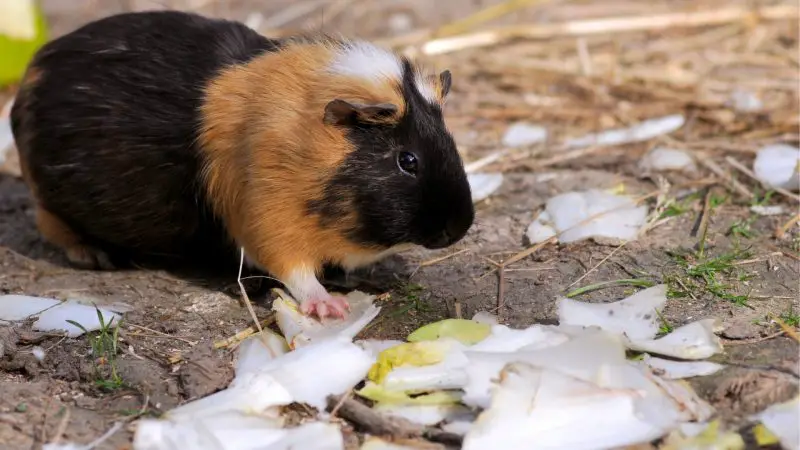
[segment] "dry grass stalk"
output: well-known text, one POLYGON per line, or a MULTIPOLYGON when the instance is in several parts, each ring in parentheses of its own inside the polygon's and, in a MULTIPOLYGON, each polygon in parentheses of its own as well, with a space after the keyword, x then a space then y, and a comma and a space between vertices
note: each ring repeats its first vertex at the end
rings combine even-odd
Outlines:
POLYGON ((777 5, 756 9, 733 7, 702 11, 692 11, 635 17, 614 17, 550 24, 515 26, 505 27, 458 36, 431 40, 421 45, 422 53, 429 55, 437 55, 471 48, 492 46, 514 39, 545 39, 557 37, 620 33, 639 31, 655 31, 678 27, 682 28, 708 26, 759 19, 766 20, 783 19, 797 16, 799 9, 791 5, 777 5))

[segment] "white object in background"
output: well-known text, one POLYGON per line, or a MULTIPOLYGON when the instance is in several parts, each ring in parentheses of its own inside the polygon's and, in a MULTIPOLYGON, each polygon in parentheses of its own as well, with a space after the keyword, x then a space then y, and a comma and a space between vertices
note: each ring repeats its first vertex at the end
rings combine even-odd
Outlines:
POLYGON ((645 354, 641 362, 649 367, 658 375, 667 379, 681 379, 694 377, 711 375, 726 367, 720 364, 708 361, 678 361, 663 359, 645 354))
POLYGON ((59 300, 55 299, 32 296, 24 295, 4 295, 0 297, 0 322, 5 321, 19 321, 38 314, 61 303, 59 300))
POLYGON ((487 198, 499 188, 503 181, 503 173, 470 173, 467 176, 471 191, 473 202, 478 202, 487 198))
POLYGON ((546 140, 549 133, 545 127, 524 122, 518 122, 511 125, 506 131, 502 139, 502 144, 507 147, 520 147, 542 142, 546 140))
POLYGON ((583 302, 564 297, 558 300, 559 325, 566 325, 595 326, 612 333, 624 334, 631 339, 653 339, 659 331, 658 312, 663 308, 667 301, 666 293, 668 288, 664 283, 640 291, 620 301, 608 303, 593 303, 583 302))
POLYGON ((239 345, 237 358, 235 366, 235 372, 236 376, 240 376, 245 373, 249 373, 254 372, 265 366, 271 361, 289 352, 290 350, 284 338, 268 329, 263 329, 263 338, 261 333, 257 333, 247 338, 239 345))
POLYGON ((685 121, 684 116, 679 114, 646 120, 628 128, 613 129, 595 134, 591 134, 578 138, 570 139, 566 141, 566 147, 571 148, 586 147, 596 145, 604 145, 608 146, 624 144, 643 141, 662 135, 668 134, 682 127, 685 121))
POLYGON ((538 243, 557 235, 560 242, 567 243, 589 238, 608 238, 628 241, 636 239, 640 230, 645 223, 648 211, 647 205, 637 206, 633 199, 598 190, 594 189, 586 191, 564 193, 550 198, 546 203, 545 209, 529 226, 526 232, 528 239, 533 243, 538 243))
POLYGON ((657 339, 629 339, 627 345, 629 349, 662 355, 681 359, 694 360, 704 359, 723 351, 722 343, 715 333, 719 323, 714 319, 702 319, 677 328, 668 334, 657 339))
POLYGON ((800 149, 796 147, 783 144, 772 144, 761 148, 758 152, 754 162, 753 168, 756 178, 769 187, 774 188, 778 187, 792 191, 796 191, 800 190, 800 149))
MULTIPOLYGON (((92 306, 81 304, 73 300, 66 300, 65 302, 44 311, 40 314, 38 319, 33 325, 33 329, 41 331, 66 331, 68 337, 74 338, 84 334, 84 330, 66 321, 73 321, 82 326, 85 330, 90 332, 100 329, 101 325, 96 308, 92 306)), ((105 326, 117 327, 121 315, 99 308, 99 310, 102 315, 105 326)))
POLYGON ((644 171, 687 171, 691 172, 696 170, 696 166, 693 159, 687 151, 663 147, 656 147, 644 155, 639 165, 640 169, 644 171))

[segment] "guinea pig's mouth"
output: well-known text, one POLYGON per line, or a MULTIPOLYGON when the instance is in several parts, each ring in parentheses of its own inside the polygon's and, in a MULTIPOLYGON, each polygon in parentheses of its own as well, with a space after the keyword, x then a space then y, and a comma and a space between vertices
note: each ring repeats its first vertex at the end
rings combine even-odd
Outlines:
POLYGON ((455 233, 444 229, 441 233, 430 238, 422 244, 426 249, 433 250, 446 248, 456 243, 463 238, 466 233, 461 232, 455 233))

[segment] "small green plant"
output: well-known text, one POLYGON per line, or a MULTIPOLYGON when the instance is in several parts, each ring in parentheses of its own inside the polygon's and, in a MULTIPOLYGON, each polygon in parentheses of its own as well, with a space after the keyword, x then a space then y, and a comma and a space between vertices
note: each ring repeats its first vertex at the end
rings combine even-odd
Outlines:
POLYGON ((768 190, 762 195, 760 195, 756 192, 750 202, 751 206, 763 206, 767 204, 771 198, 775 194, 775 190, 768 190))
POLYGON ((663 316, 661 312, 657 308, 655 311, 661 323, 658 334, 661 335, 665 335, 670 333, 675 329, 663 316))
POLYGON ((113 324, 114 317, 107 324, 99 308, 95 308, 100 324, 100 328, 95 332, 89 332, 84 326, 77 322, 72 320, 67 320, 67 322, 79 328, 86 333, 91 345, 91 350, 95 379, 95 384, 99 387, 106 390, 113 390, 124 386, 124 382, 118 372, 117 367, 117 360, 119 336, 119 331, 121 323, 113 324))
POLYGON ((782 313, 779 317, 786 325, 797 328, 800 324, 800 314, 796 313, 791 306, 787 312, 782 313))
POLYGON ((411 310, 415 310, 421 312, 423 312, 429 309, 429 305, 421 300, 421 295, 425 288, 421 285, 414 283, 407 283, 399 287, 400 294, 405 300, 404 304, 391 314, 391 316, 396 316, 404 314, 411 310))
POLYGON ((746 219, 740 220, 732 224, 727 234, 731 235, 738 238, 742 238, 751 239, 756 235, 751 226, 756 219, 755 215, 746 219))
POLYGON ((736 261, 748 258, 751 254, 747 251, 738 249, 715 257, 699 258, 695 255, 683 252, 667 252, 682 270, 684 275, 672 275, 665 277, 668 287, 667 295, 671 298, 693 296, 694 292, 707 292, 716 297, 741 306, 748 306, 749 293, 745 295, 735 294, 732 286, 723 282, 724 278, 733 278, 744 282, 753 275, 742 273, 736 265, 736 261))

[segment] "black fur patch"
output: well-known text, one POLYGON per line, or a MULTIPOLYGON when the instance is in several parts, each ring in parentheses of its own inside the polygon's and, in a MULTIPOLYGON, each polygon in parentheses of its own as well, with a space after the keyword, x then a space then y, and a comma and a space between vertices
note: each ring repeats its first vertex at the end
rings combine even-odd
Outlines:
POLYGON ((120 14, 95 21, 43 46, 31 64, 43 73, 31 89, 19 93, 11 117, 14 136, 27 136, 20 153, 25 158, 44 207, 61 218, 93 244, 111 251, 131 250, 135 254, 171 256, 216 254, 229 246, 221 225, 212 215, 199 186, 200 156, 196 143, 201 118, 199 111, 207 82, 226 66, 245 63, 263 52, 276 51, 281 44, 263 37, 240 23, 205 18, 194 14, 171 11, 120 14))
POLYGON ((402 243, 413 243, 434 248, 450 245, 463 237, 474 221, 474 211, 469 184, 453 138, 446 128, 440 107, 425 100, 416 88, 411 63, 404 59, 404 77, 400 88, 407 103, 406 112, 397 125, 357 124, 347 127, 348 137, 356 148, 347 158, 327 186, 323 198, 310 202, 309 211, 320 215, 324 224, 333 224, 348 211, 355 210, 358 214, 358 225, 348 233, 355 242, 389 247, 402 243), (397 164, 397 156, 400 151, 411 151, 418 157, 418 175, 414 177, 400 171, 397 164), (442 236, 447 229, 449 237, 442 236))

